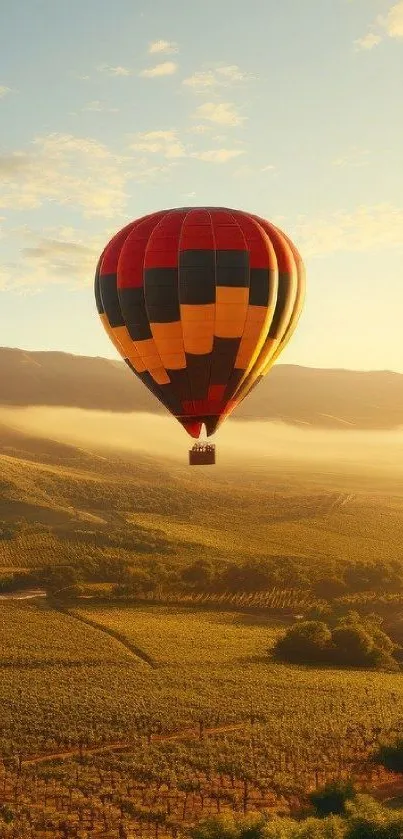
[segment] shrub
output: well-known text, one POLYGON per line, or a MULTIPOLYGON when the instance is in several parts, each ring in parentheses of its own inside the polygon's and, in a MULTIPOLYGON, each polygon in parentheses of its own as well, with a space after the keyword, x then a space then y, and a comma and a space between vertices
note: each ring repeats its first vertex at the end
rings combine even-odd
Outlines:
POLYGON ((381 746, 376 756, 377 761, 390 771, 403 773, 403 738, 399 738, 395 744, 386 744, 381 746))
POLYGON ((368 663, 374 650, 374 641, 370 634, 360 625, 356 625, 336 627, 333 631, 332 638, 334 646, 334 657, 336 661, 342 664, 359 665, 368 663))
POLYGON ((323 817, 333 814, 334 815, 344 814, 346 802, 355 798, 356 794, 354 787, 351 781, 335 781, 316 791, 310 795, 310 800, 313 805, 318 816, 323 817))
POLYGON ((274 648, 276 656, 290 662, 318 662, 326 660, 329 656, 329 648, 331 644, 332 636, 330 630, 324 622, 320 621, 306 621, 295 625, 287 632, 285 636, 278 641, 274 648))

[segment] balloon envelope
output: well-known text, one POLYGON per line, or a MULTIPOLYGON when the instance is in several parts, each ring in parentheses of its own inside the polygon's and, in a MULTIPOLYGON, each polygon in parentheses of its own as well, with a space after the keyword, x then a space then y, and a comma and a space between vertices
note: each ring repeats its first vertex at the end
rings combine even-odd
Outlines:
POLYGON ((204 424, 210 436, 268 371, 290 338, 297 324, 304 300, 305 274, 301 257, 288 237, 268 221, 245 212, 225 208, 195 207, 163 210, 135 220, 115 235, 100 256, 95 279, 95 294, 98 313, 112 342, 132 371, 179 421, 190 435, 197 438, 204 424))

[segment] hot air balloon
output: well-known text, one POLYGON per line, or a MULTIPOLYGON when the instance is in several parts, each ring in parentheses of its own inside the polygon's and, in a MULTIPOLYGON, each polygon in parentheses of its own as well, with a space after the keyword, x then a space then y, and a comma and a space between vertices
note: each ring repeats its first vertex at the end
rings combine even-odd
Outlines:
MULTIPOLYGON (((95 279, 95 298, 100 319, 113 344, 131 370, 178 420, 191 437, 198 439, 204 425, 208 438, 269 371, 294 332, 303 306, 305 287, 304 265, 296 248, 286 235, 270 222, 250 213, 220 207, 191 207, 167 209, 144 216, 128 224, 110 240, 99 259, 95 279)), ((189 454, 189 462, 193 464, 215 463, 215 445, 196 443, 189 454)))

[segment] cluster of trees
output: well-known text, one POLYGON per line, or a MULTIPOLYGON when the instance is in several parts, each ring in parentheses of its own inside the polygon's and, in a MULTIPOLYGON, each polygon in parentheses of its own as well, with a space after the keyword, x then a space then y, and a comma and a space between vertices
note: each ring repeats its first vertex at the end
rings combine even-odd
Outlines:
POLYGON ((202 821, 190 833, 192 839, 281 839, 336 839, 400 839, 403 835, 403 810, 389 810, 368 796, 355 794, 352 789, 338 789, 334 787, 316 795, 318 807, 312 800, 316 814, 299 821, 285 817, 253 816, 239 819, 232 815, 224 815, 202 821), (326 802, 327 808, 324 812, 322 805, 326 802))
POLYGON ((363 616, 356 612, 349 612, 345 615, 326 622, 318 620, 302 621, 293 625, 277 642, 274 649, 275 658, 292 663, 321 663, 337 665, 359 666, 393 669, 398 669, 393 655, 396 646, 382 628, 382 620, 376 615, 363 616))
POLYGON ((118 595, 138 595, 155 590, 159 587, 166 585, 169 581, 172 571, 167 564, 157 558, 147 557, 140 563, 130 564, 120 557, 107 557, 101 554, 95 555, 90 555, 78 565, 65 564, 44 566, 27 570, 11 572, 0 577, 0 592, 9 592, 31 588, 42 588, 52 594, 58 592, 70 590, 72 594, 79 593, 80 584, 105 582, 114 584, 114 593, 118 595))
MULTIPOLYGON (((275 589, 291 589, 310 592, 321 601, 326 601, 334 607, 335 603, 346 604, 350 598, 364 598, 370 593, 385 597, 403 595, 403 563, 399 561, 346 561, 337 565, 331 558, 321 562, 316 558, 283 555, 266 557, 249 557, 242 560, 204 556, 183 563, 172 556, 173 546, 161 533, 136 526, 127 530, 121 529, 102 531, 83 530, 74 532, 74 537, 80 544, 74 552, 74 545, 69 543, 65 565, 32 569, 28 572, 17 572, 0 578, 0 590, 6 591, 35 586, 50 588, 60 588, 81 583, 108 582, 116 585, 118 596, 140 596, 145 593, 182 591, 219 594, 226 592, 233 594, 253 593, 275 589), (133 555, 122 556, 123 550, 130 551, 133 555), (111 549, 116 548, 116 554, 112 555, 111 549)), ((0 539, 9 540, 18 528, 26 529, 23 522, 12 526, 0 521, 0 539)), ((71 538, 72 532, 58 535, 71 538)))
POLYGON ((351 593, 360 593, 365 591, 390 592, 403 591, 403 563, 398 560, 380 563, 367 561, 346 562, 338 567, 331 561, 318 566, 317 562, 310 563, 306 557, 274 556, 267 558, 250 558, 234 563, 228 562, 214 563, 207 559, 199 559, 184 568, 181 575, 182 582, 191 589, 203 591, 218 591, 225 590, 234 593, 263 591, 274 587, 312 590, 319 599, 332 600, 351 593))

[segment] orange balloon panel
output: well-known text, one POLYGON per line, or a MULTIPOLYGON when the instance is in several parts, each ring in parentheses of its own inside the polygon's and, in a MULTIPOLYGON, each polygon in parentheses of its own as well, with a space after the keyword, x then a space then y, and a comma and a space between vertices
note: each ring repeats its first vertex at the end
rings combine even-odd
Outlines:
POLYGON ((97 307, 102 323, 114 345, 131 369, 171 413, 177 418, 192 437, 198 437, 204 424, 208 435, 213 434, 222 420, 229 415, 268 371, 290 338, 297 324, 304 300, 305 274, 302 259, 288 237, 267 221, 243 211, 212 207, 170 209, 148 215, 129 224, 110 241, 100 257, 95 276, 95 294, 97 307))

